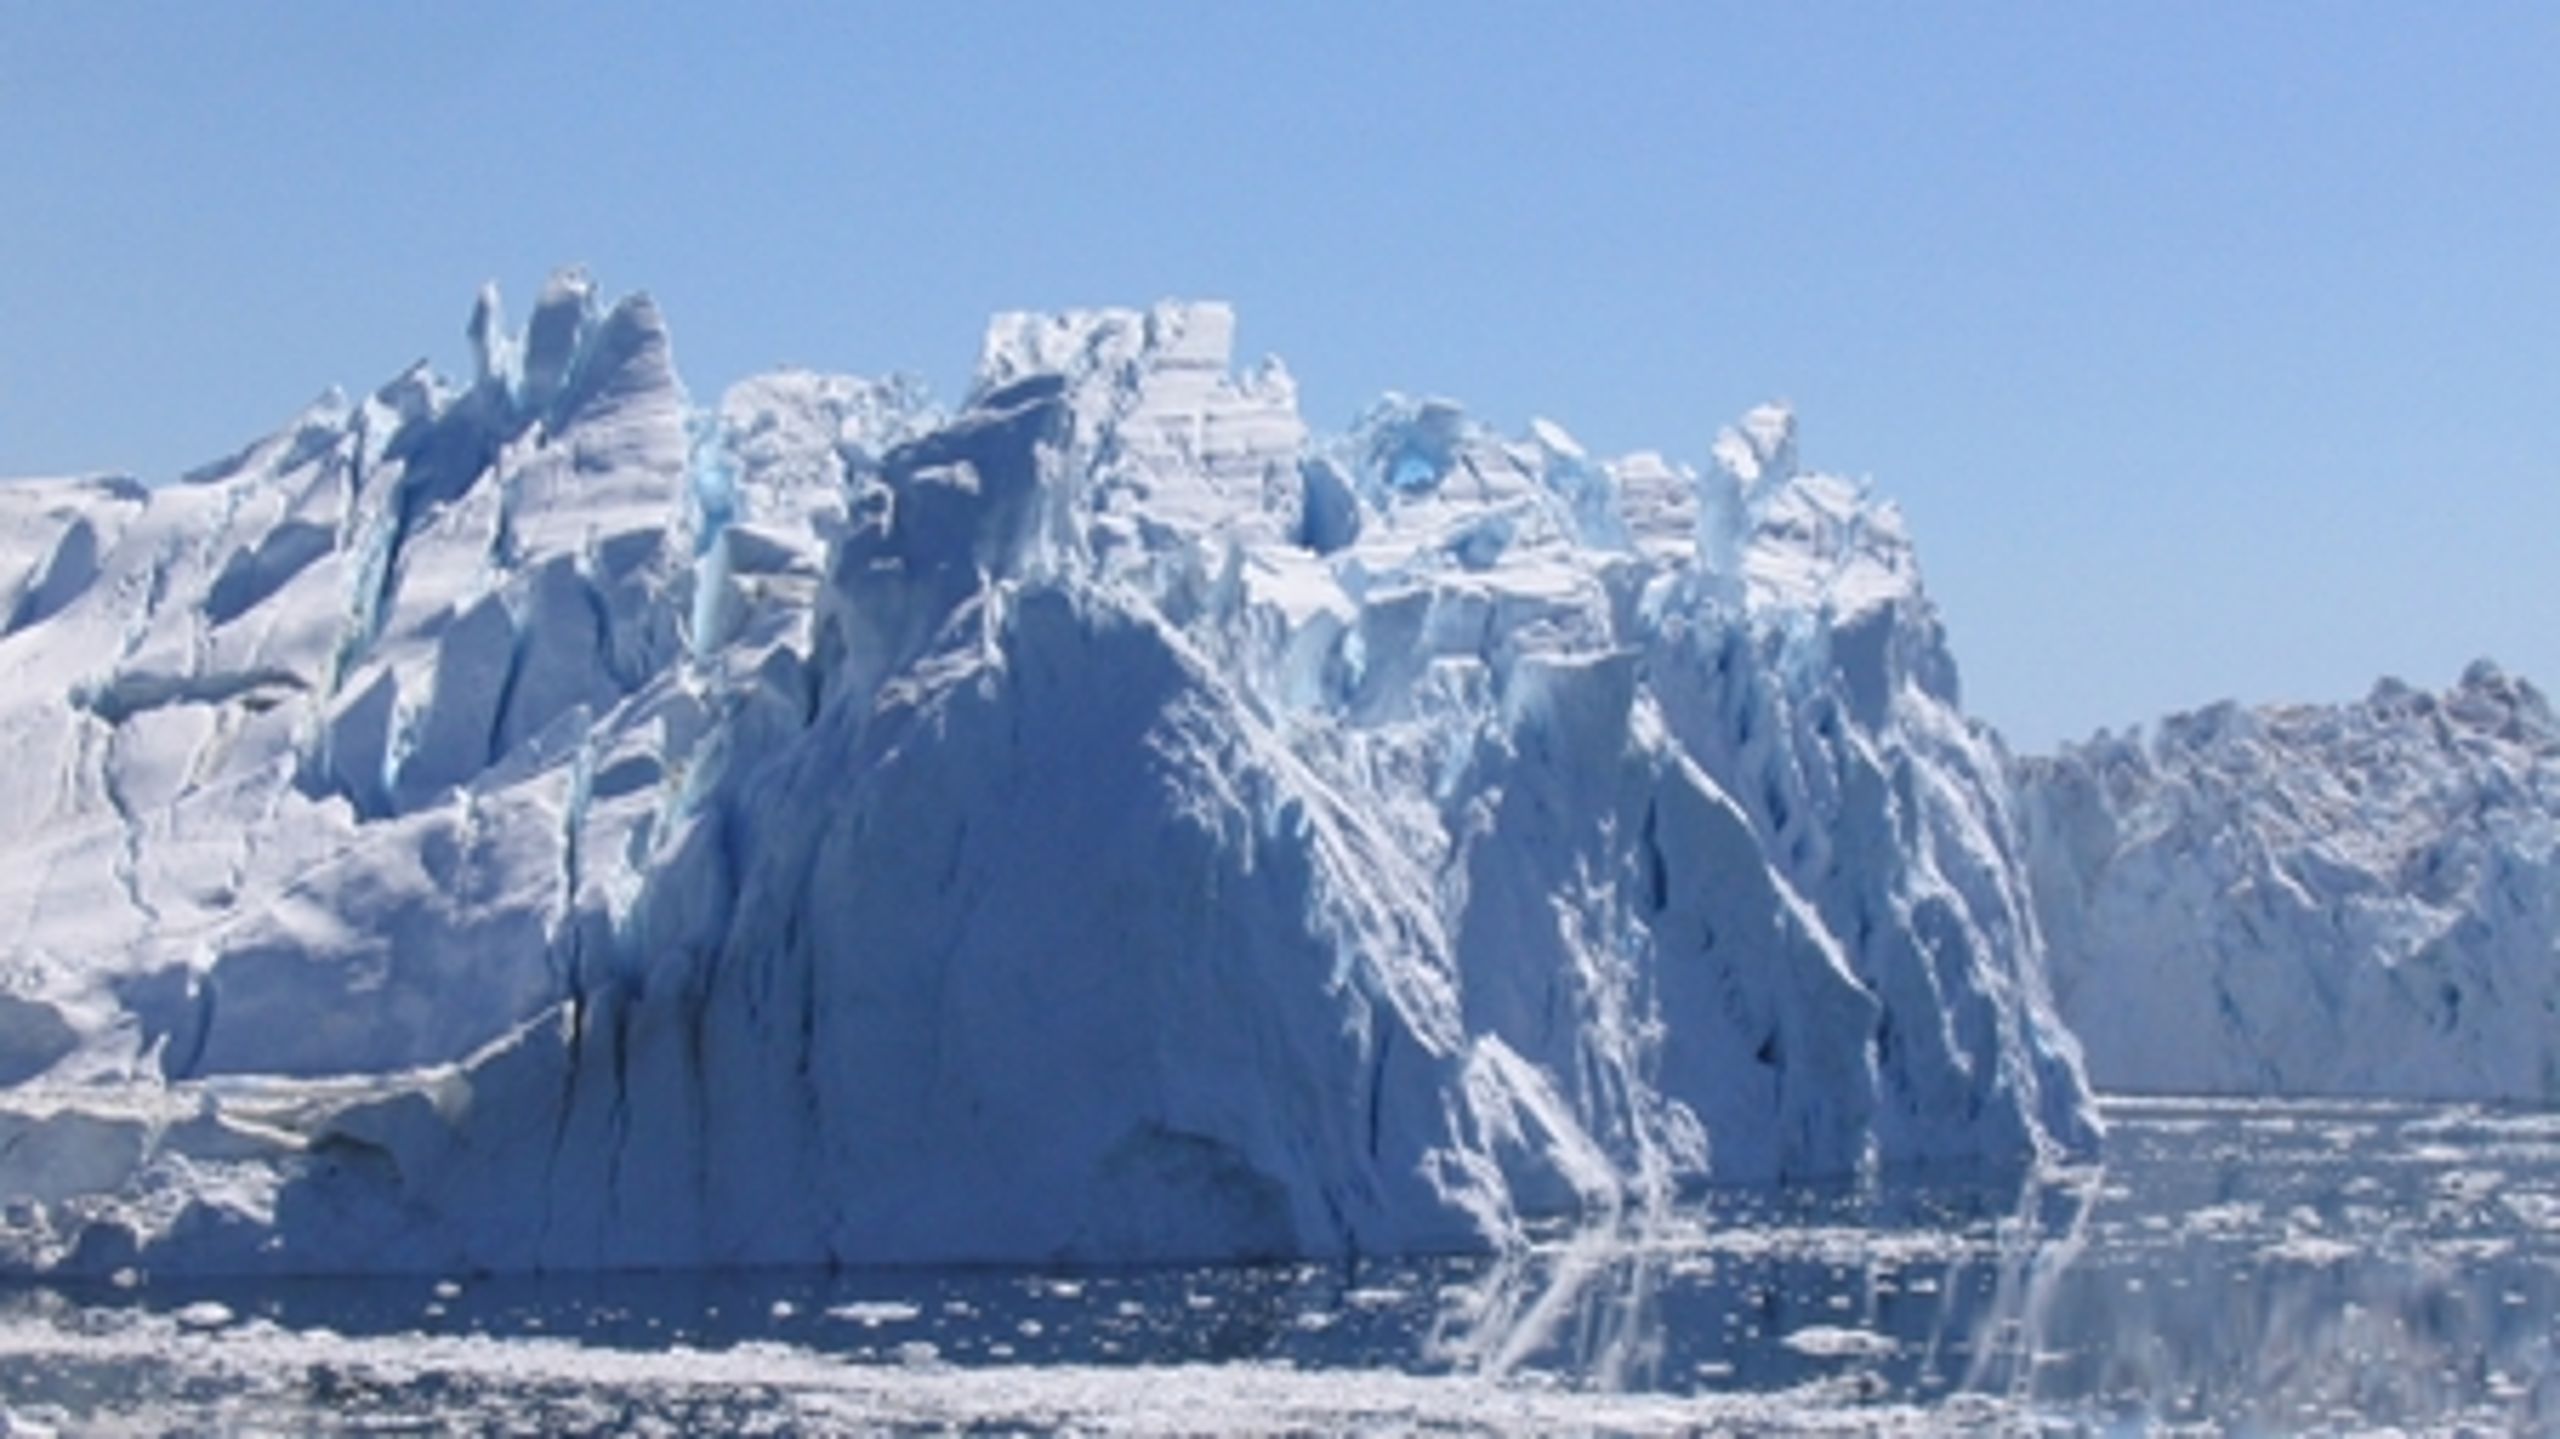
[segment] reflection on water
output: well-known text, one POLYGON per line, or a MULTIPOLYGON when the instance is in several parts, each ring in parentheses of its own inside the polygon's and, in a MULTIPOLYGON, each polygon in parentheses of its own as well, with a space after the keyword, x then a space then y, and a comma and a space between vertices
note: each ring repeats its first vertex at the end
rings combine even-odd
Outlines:
POLYGON ((1501 1374, 1531 1372, 1604 1388, 1776 1390, 1847 1373, 1861 1397, 1929 1395, 1956 1389, 2001 1389, 2033 1367, 2015 1362, 2024 1316, 2041 1305, 2041 1289, 2084 1222, 2093 1185, 2084 1181, 1992 1188, 1944 1186, 1873 1194, 1827 1188, 1716 1194, 1668 1216, 1564 1233, 1530 1251, 1490 1263, 1473 1283, 1451 1287, 1425 1350, 1456 1366, 1501 1374))
POLYGON ((2276 1428, 2439 1422, 2457 1416, 2498 1429, 2549 1431, 2560 1424, 2560 1362, 2552 1329, 2560 1308, 2560 1115, 2398 1104, 2193 1105, 2121 1103, 2104 1188, 2097 1194, 2083 1252, 2054 1290, 2038 1341, 2047 1356, 2036 1391, 2091 1400, 2114 1411, 2229 1417, 2276 1428))
POLYGON ((1573 1414, 1632 1429, 1718 1419, 1911 1427, 2000 1415, 2106 1426, 2166 1421, 2281 1429, 2463 1421, 2510 1429, 2560 1426, 2560 1116, 2412 1104, 2118 1102, 2106 1169, 1998 1187, 1965 1184, 1713 1193, 1665 1214, 1552 1231, 1518 1254, 1347 1264, 1036 1273, 994 1269, 184 1285, 17 1293, 0 1299, 0 1400, 23 1417, 292 1425, 297 1418, 541 1427, 580 1422, 679 1424, 1106 1421, 1183 1392, 1265 1408, 1171 1409, 1200 1427, 1331 1426, 1333 1420, 1545 1424, 1573 1414))

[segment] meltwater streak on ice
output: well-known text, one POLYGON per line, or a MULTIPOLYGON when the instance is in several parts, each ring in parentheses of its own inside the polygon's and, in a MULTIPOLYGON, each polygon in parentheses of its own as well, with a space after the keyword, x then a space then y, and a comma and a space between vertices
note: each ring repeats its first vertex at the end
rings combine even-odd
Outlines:
POLYGON ((1898 516, 1854 485, 1800 470, 1789 415, 1758 410, 1719 440, 1703 473, 1650 454, 1597 462, 1552 423, 1506 441, 1444 401, 1386 398, 1342 438, 1310 437, 1279 365, 1231 371, 1232 316, 1215 304, 998 318, 968 401, 942 414, 910 384, 776 373, 690 405, 655 307, 563 273, 516 340, 482 299, 469 385, 416 369, 166 488, 84 479, 0 486, 0 736, 27 761, 1 775, 0 1256, 28 1270, 498 1270, 753 1263, 1374 1254, 1518 1242, 1536 1214, 1642 1215, 1694 1183, 2043 1161, 2096 1133, 2072 1044, 2049 1012, 1999 744, 1968 719, 1898 516))

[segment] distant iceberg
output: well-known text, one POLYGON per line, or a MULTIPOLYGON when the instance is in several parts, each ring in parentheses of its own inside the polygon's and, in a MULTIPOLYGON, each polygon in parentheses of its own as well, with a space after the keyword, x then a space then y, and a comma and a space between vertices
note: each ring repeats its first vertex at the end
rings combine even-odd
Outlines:
POLYGON ((2227 703, 2164 721, 2152 736, 2106 736, 2020 766, 2021 801, 2058 994, 2103 1086, 2152 1092, 2357 1095, 2560 1103, 2560 723, 2533 685, 2480 662, 2440 695, 2386 679, 2357 704, 2249 709, 2227 703))

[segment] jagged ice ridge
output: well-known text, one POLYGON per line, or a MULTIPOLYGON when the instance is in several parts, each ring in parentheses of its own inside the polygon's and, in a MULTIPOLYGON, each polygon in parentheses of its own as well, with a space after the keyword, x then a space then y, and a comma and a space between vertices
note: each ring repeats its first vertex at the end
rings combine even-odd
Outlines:
POLYGON ((13 764, 0 793, 0 1263, 23 1270, 284 1270, 1334 1254, 1504 1242, 1528 1213, 1643 1205, 1692 1183, 2043 1161, 2090 1146, 2097 1128, 2073 1044, 2050 1010, 2004 753, 1969 719, 1898 514, 1859 485, 1800 469, 1788 414, 1754 410, 1693 470, 1650 454, 1599 461, 1546 421, 1506 439, 1444 402, 1388 396, 1339 438, 1310 434, 1279 364, 1234 371, 1230 312, 1206 303, 995 319, 967 400, 944 413, 913 383, 776 372, 692 404, 656 308, 563 272, 514 335, 482 294, 468 384, 415 368, 360 401, 328 396, 273 435, 166 488, 92 477, 0 486, 0 723, 13 764))

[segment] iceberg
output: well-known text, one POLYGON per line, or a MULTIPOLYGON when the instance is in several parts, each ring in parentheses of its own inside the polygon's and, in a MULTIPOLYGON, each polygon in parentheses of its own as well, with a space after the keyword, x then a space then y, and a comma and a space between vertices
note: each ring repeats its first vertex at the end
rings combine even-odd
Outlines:
POLYGON ((2164 720, 2153 735, 2107 735, 2019 765, 2020 804, 2056 997, 2086 1047, 2092 1077, 2110 1089, 2194 1093, 2383 1096, 2549 1103, 2560 1100, 2560 863, 2560 725, 2538 689, 2482 660, 2440 694, 2386 678, 2357 703, 2246 708, 2228 702, 2164 720))
POLYGON ((968 395, 946 411, 913 382, 775 372, 693 403, 656 307, 564 271, 510 335, 492 289, 472 309, 467 384, 416 367, 358 401, 328 394, 271 436, 165 487, 90 476, 0 485, 0 722, 16 764, 0 793, 0 1266, 25 1272, 509 1270, 752 1263, 1342 1256, 1509 1243, 1529 1216, 1645 1206, 1700 1184, 2043 1163, 2090 1149, 2098 1128, 2076 1047, 2052 1009, 2005 751, 1961 706, 1955 670, 1898 513, 1858 484, 1803 469, 1786 410, 1752 411, 1694 468, 1654 454, 1595 460, 1551 420, 1506 438, 1447 400, 1387 395, 1340 436, 1311 433, 1282 366, 1235 367, 1231 311, 1205 302, 995 318, 968 395))

